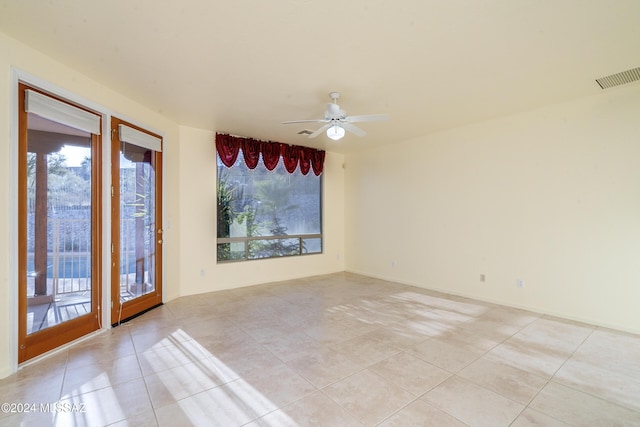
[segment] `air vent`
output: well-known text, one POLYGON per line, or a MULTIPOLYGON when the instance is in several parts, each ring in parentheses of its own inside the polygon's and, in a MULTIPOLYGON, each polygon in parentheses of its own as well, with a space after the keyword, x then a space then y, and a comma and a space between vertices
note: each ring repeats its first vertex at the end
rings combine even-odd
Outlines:
POLYGON ((602 89, 606 89, 625 84, 634 82, 640 80, 640 66, 629 70, 607 76, 595 80, 602 89))
POLYGON ((309 130, 305 130, 307 129, 300 131, 296 134, 303 135, 309 135, 313 133, 313 131, 309 130))

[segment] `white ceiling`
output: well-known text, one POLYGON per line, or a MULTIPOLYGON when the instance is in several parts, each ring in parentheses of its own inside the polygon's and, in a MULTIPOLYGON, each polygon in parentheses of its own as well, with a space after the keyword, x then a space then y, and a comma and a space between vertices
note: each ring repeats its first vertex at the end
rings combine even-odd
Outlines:
POLYGON ((287 0, 254 1, 242 0, 121 0, 99 1, 75 0, 0 0, 0 30, 184 125, 252 137, 345 152, 396 142, 447 128, 602 92, 594 79, 640 66, 640 0, 287 0), (282 121, 322 117, 330 90, 341 92, 340 106, 351 115, 387 113, 390 121, 360 124, 369 134, 362 138, 350 134, 336 143, 323 135, 313 140, 295 133, 303 129, 316 129, 313 125, 281 125, 282 121))

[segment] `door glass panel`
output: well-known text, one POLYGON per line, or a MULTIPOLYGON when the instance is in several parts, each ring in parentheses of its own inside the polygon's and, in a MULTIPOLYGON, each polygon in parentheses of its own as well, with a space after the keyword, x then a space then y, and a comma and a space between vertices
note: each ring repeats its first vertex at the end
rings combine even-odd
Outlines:
POLYGON ((155 221, 155 181, 156 177, 153 165, 153 151, 133 144, 123 142, 120 146, 120 303, 125 302, 155 291, 155 270, 156 266, 155 237, 156 226, 155 221))
POLYGON ((92 309, 91 299, 92 275, 92 187, 91 134, 33 115, 28 113, 27 152, 27 335, 90 313, 92 309))

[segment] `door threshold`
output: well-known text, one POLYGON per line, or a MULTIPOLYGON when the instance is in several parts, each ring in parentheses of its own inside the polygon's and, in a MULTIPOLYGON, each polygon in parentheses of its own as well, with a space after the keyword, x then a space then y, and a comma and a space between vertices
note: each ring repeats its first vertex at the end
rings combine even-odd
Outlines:
POLYGON ((161 303, 157 304, 142 311, 126 318, 122 320, 111 325, 112 327, 116 327, 120 325, 128 322, 158 307, 163 305, 162 301, 161 303))

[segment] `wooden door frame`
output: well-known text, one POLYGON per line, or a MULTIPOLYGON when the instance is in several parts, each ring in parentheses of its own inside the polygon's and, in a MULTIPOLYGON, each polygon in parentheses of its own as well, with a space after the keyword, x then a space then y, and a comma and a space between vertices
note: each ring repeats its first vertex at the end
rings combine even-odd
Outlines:
POLYGON ((91 265, 92 270, 91 293, 91 310, 92 316, 84 315, 31 334, 27 334, 27 200, 27 184, 28 122, 25 107, 25 93, 28 88, 81 109, 87 109, 42 91, 19 81, 18 86, 18 294, 18 364, 97 330, 101 328, 101 318, 100 307, 102 303, 102 150, 102 138, 98 135, 92 134, 91 141, 92 168, 91 175, 92 210, 91 215, 92 226, 91 247, 92 254, 91 265))
POLYGON ((155 283, 155 291, 150 293, 120 304, 120 195, 120 141, 117 127, 122 124, 161 139, 162 137, 136 125, 115 117, 111 117, 111 175, 112 179, 111 188, 111 239, 112 243, 111 258, 111 325, 115 326, 128 319, 138 315, 161 304, 163 296, 163 278, 162 221, 163 217, 162 190, 163 186, 162 175, 162 152, 155 151, 151 161, 155 171, 155 219, 156 229, 154 242, 155 248, 155 283))

